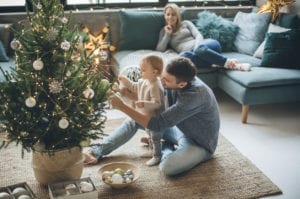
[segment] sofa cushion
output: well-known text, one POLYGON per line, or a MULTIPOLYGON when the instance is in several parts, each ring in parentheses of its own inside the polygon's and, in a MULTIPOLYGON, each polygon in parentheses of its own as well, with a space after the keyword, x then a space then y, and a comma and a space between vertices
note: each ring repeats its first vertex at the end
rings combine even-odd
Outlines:
POLYGON ((221 53, 225 56, 229 58, 233 58, 238 60, 238 62, 243 63, 248 63, 252 66, 250 67, 259 67, 261 63, 261 59, 259 59, 255 57, 245 54, 236 52, 223 52, 225 53, 221 53))
POLYGON ((118 47, 119 50, 127 50, 150 49, 155 49, 158 41, 160 29, 164 26, 164 16, 163 12, 159 12, 153 11, 154 12, 146 11, 120 11, 119 15, 120 15, 121 28, 120 31, 120 39, 118 47))
POLYGON ((246 72, 229 70, 223 70, 222 73, 225 73, 228 77, 242 85, 246 87, 254 88, 259 87, 272 86, 281 85, 300 84, 300 70, 292 69, 271 68, 259 67, 253 67, 250 72, 246 72))
POLYGON ((195 24, 198 30, 200 31, 204 38, 210 38, 218 40, 220 42, 222 49, 223 52, 228 51, 232 51, 234 48, 234 42, 239 29, 238 25, 234 24, 233 22, 228 20, 209 11, 203 11, 198 13, 198 19, 197 19, 193 21, 195 24))
POLYGON ((276 18, 275 23, 276 25, 287 28, 294 29, 299 28, 299 16, 297 14, 289 13, 279 13, 279 16, 276 18))
POLYGON ((7 55, 1 40, 0 41, 0 62, 5 62, 9 61, 9 59, 7 55))
POLYGON ((300 47, 300 30, 298 30, 294 29, 289 31, 278 33, 267 33, 266 45, 265 46, 263 54, 261 66, 267 67, 278 68, 295 68, 300 69, 300 61, 299 57, 300 47))
POLYGON ((11 33, 12 24, 0 24, 0 41, 2 41, 4 49, 5 49, 6 53, 8 56, 12 54, 12 49, 10 47, 10 42, 12 39, 12 31, 11 33))
MULTIPOLYGON (((275 25, 271 23, 270 22, 267 33, 276 32, 285 32, 289 30, 290 30, 290 29, 275 25)), ((265 39, 256 50, 253 56, 258 58, 262 58, 265 45, 266 41, 266 37, 265 39)))
POLYGON ((236 37, 234 44, 238 52, 243 53, 250 55, 252 55, 264 39, 270 20, 270 13, 264 14, 250 13, 246 13, 239 11, 236 15, 233 22, 239 26, 239 31, 236 37))

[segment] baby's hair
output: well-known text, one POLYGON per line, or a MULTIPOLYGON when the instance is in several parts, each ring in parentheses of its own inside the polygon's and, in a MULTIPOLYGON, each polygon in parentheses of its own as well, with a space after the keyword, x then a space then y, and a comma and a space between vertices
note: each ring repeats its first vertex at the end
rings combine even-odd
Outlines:
POLYGON ((144 61, 145 62, 149 63, 152 67, 153 69, 157 70, 159 75, 162 73, 163 68, 164 64, 163 66, 163 62, 162 58, 156 55, 149 55, 145 57, 141 60, 141 65, 144 61))

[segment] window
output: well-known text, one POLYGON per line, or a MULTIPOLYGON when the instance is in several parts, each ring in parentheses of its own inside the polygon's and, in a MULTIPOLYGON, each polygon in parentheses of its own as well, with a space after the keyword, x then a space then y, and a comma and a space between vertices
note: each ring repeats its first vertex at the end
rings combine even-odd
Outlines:
MULTIPOLYGON (((256 0, 61 0, 61 2, 65 4, 65 10, 76 9, 89 9, 94 8, 98 9, 105 8, 111 8, 118 7, 116 8, 127 7, 148 7, 159 6, 163 7, 166 3, 171 2, 177 3, 178 5, 185 6, 191 6, 195 5, 200 6, 213 6, 236 5, 255 5, 256 0)), ((25 11, 25 4, 26 0, 0 0, 0 12, 16 12, 25 11)))

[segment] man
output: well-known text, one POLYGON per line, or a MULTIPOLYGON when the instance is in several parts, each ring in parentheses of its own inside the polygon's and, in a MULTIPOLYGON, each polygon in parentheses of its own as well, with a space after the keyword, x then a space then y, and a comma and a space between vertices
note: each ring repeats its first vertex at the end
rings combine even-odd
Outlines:
POLYGON ((101 145, 93 148, 86 156, 88 160, 95 159, 97 160, 104 155, 109 153, 128 141, 135 133, 140 126, 158 132, 164 132, 163 139, 161 163, 159 165, 160 170, 166 175, 172 176, 189 170, 200 163, 211 158, 217 146, 220 124, 219 109, 214 95, 211 89, 196 76, 197 71, 195 65, 187 58, 181 57, 170 61, 170 62, 163 71, 161 77, 162 84, 165 89, 168 104, 168 108, 163 112, 157 116, 147 116, 140 113, 124 103, 119 97, 115 96, 110 102, 113 107, 117 108, 132 118, 124 121, 122 125, 103 141, 101 145))

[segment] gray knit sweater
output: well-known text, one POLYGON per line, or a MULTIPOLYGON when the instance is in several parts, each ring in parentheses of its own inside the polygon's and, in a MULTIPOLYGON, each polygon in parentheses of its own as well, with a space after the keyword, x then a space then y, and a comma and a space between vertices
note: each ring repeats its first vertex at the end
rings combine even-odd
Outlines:
POLYGON ((196 77, 187 87, 180 91, 171 90, 167 89, 167 95, 169 106, 169 108, 163 112, 158 116, 151 118, 147 127, 148 129, 159 132, 163 131, 167 128, 172 127, 176 125, 183 133, 191 139, 198 145, 206 149, 212 153, 215 151, 217 145, 220 125, 220 120, 218 104, 212 91, 209 87, 198 78, 196 77))
POLYGON ((171 34, 167 33, 163 27, 161 30, 159 36, 159 40, 156 49, 158 51, 164 52, 165 51, 169 48, 171 48, 178 53, 185 51, 190 51, 197 47, 203 39, 203 37, 201 34, 192 22, 185 20, 183 20, 180 29, 176 32, 171 34))

